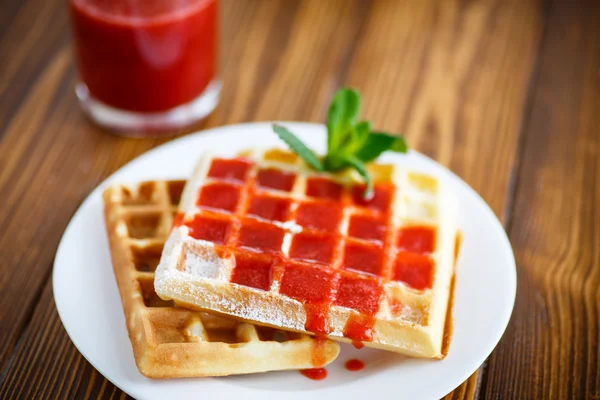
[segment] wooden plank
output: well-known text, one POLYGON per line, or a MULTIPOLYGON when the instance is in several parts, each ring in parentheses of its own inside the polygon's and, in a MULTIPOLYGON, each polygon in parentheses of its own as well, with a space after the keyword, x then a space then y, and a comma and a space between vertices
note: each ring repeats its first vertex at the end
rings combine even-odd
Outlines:
POLYGON ((0 61, 0 117, 0 141, 11 117, 22 104, 24 99, 39 75, 46 69, 49 60, 65 42, 68 29, 68 25, 66 20, 65 5, 63 0, 50 0, 46 1, 9 1, 0 6, 0 61))
MULTIPOLYGON (((412 146, 448 166, 478 191, 502 220, 506 221, 510 187, 520 139, 519 133, 526 106, 529 79, 534 69, 543 25, 543 15, 539 4, 533 1, 521 2, 490 1, 486 2, 441 2, 437 1, 401 2, 391 0, 374 2, 362 31, 344 83, 359 89, 363 94, 365 115, 380 128, 393 132, 405 132, 412 146)), ((452 399, 473 399, 479 377, 477 372, 446 398, 452 399)))
POLYGON ((51 282, 48 280, 42 293, 39 304, 35 311, 30 326, 44 327, 43 331, 36 335, 26 334, 19 343, 19 354, 14 358, 13 367, 21 374, 9 374, 0 389, 0 398, 7 399, 32 399, 36 398, 117 399, 128 397, 103 377, 87 362, 70 341, 59 319, 53 299, 51 282))
POLYGON ((481 370, 478 370, 474 373, 462 384, 446 396, 445 395, 444 400, 454 400, 471 399, 475 399, 480 378, 481 374, 481 370))
POLYGON ((551 399, 599 399, 600 395, 600 256, 600 92, 598 69, 600 62, 600 4, 595 1, 562 2, 555 2, 550 12, 531 117, 526 127, 527 134, 509 234, 516 254, 518 269, 517 299, 511 322, 496 352, 491 356, 481 391, 482 398, 491 399, 510 398, 551 399))

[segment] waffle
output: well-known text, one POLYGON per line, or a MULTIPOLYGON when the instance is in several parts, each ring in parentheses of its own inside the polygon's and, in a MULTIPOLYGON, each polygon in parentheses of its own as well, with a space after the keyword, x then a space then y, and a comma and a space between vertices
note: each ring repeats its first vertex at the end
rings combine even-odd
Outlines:
POLYGON ((314 364, 323 365, 333 360, 339 352, 339 344, 326 340, 316 340, 310 336, 261 327, 231 319, 176 307, 172 302, 159 299, 154 290, 154 274, 184 186, 185 181, 149 181, 135 186, 113 185, 104 191, 105 214, 114 270, 125 314, 127 327, 137 366, 141 373, 150 378, 164 378, 214 376, 260 372, 276 370, 312 368, 314 364), (319 349, 319 361, 313 358, 314 349, 319 349))
POLYGON ((374 180, 375 196, 369 201, 363 200, 364 185, 360 184, 353 172, 335 175, 317 173, 309 169, 295 154, 276 149, 246 151, 236 159, 222 159, 209 155, 203 157, 185 188, 174 228, 165 247, 156 275, 155 290, 162 299, 171 299, 183 306, 231 316, 258 324, 354 343, 356 347, 368 346, 398 352, 417 357, 443 358, 442 345, 453 271, 453 256, 456 233, 456 202, 449 190, 437 178, 394 165, 372 164, 368 167, 374 180))

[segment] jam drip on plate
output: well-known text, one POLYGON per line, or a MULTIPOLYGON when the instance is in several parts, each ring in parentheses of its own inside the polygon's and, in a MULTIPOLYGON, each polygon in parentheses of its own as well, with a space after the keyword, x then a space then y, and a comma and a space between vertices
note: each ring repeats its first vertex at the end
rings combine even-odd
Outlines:
POLYGON ((364 369, 365 365, 363 361, 356 359, 350 359, 352 360, 348 360, 345 364, 345 368, 350 371, 359 371, 363 369, 364 369))
POLYGON ((306 377, 312 380, 322 380, 326 378, 327 376, 327 370, 324 368, 312 368, 314 369, 309 369, 301 370, 300 373, 306 377))

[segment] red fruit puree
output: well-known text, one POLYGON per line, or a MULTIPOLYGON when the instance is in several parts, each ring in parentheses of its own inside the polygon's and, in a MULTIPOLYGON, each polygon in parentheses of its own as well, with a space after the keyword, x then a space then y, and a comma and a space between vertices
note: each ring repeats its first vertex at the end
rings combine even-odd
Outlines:
POLYGON ((81 78, 94 98, 114 108, 137 112, 161 112, 190 102, 199 96, 216 76, 217 60, 217 25, 218 21, 217 0, 70 0, 77 59, 81 78))

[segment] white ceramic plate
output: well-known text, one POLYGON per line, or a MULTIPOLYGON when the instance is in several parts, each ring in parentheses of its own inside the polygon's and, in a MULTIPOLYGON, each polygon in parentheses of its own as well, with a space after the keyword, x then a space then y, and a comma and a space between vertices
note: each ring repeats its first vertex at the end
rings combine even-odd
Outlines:
MULTIPOLYGON (((124 166, 93 191, 83 203, 67 227, 57 252, 53 275, 54 296, 60 317, 72 341, 88 361, 108 379, 127 393, 139 399, 209 398, 264 399, 273 396, 298 399, 367 398, 438 399, 459 385, 479 367, 497 344, 508 322, 513 306, 516 288, 516 268, 511 247, 502 226, 485 202, 462 180, 432 160, 413 151, 407 155, 385 154, 382 160, 401 163, 436 175, 452 184, 458 196, 460 213, 459 226, 464 237, 457 267, 454 312, 454 332, 449 354, 444 360, 411 359, 392 353, 370 349, 357 350, 344 344, 338 359, 328 367, 329 376, 323 381, 311 381, 295 371, 289 371, 243 376, 155 381, 143 377, 137 370, 128 337, 118 291, 112 269, 103 216, 102 191, 110 182, 137 182, 141 180, 188 177, 199 156, 208 149, 227 155, 249 146, 282 146, 266 122, 222 127, 183 137, 152 150, 124 166), (349 372, 344 367, 344 362, 352 358, 359 358, 367 365, 361 372, 349 372)), ((284 123, 315 149, 324 151, 325 129, 322 125, 298 123, 284 123)))

